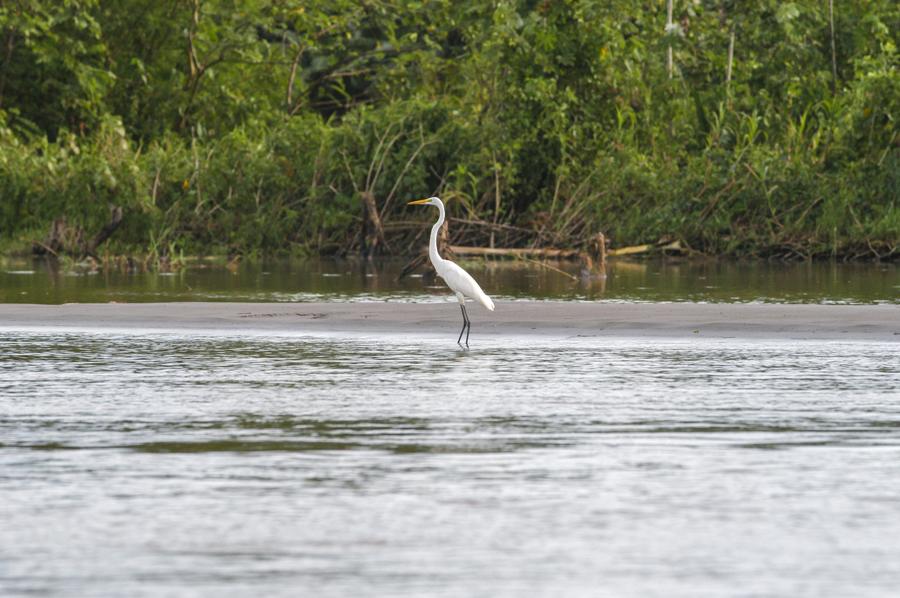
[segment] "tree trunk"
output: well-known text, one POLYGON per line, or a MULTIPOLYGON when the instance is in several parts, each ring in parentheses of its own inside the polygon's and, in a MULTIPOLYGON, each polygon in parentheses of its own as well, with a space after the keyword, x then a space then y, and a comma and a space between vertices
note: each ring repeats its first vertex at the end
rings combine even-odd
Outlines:
MULTIPOLYGON (((673 78, 674 65, 673 58, 673 49, 671 44, 671 40, 668 41, 667 56, 667 70, 669 79, 673 78)), ((667 0, 667 17, 666 30, 667 36, 671 35, 671 28, 673 24, 673 0, 667 0)))
POLYGON ((121 206, 115 206, 111 208, 111 219, 86 246, 84 253, 95 258, 95 250, 110 237, 120 225, 123 219, 123 210, 121 206))
POLYGON ((726 71, 726 94, 730 96, 730 85, 732 77, 733 60, 735 37, 735 29, 732 27, 729 40, 726 71))
POLYGON ((364 237, 363 241, 364 245, 364 252, 368 258, 380 251, 380 247, 387 246, 384 235, 383 225, 376 204, 374 194, 369 191, 362 191, 360 195, 365 208, 365 215, 363 225, 364 237), (368 230, 370 223, 372 230, 368 230))
POLYGON ((835 33, 834 22, 833 0, 829 0, 829 13, 830 35, 832 61, 833 83, 833 94, 836 93, 837 83, 837 74, 836 51, 835 33))

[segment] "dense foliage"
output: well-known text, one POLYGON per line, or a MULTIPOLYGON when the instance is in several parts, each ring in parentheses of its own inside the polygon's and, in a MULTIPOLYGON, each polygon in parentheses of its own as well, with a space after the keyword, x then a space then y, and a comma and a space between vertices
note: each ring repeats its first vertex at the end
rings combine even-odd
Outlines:
POLYGON ((364 196, 373 197, 385 229, 382 251, 404 254, 420 244, 424 212, 407 209, 404 200, 438 194, 448 200, 455 238, 469 243, 579 245, 602 230, 615 246, 675 238, 694 250, 731 255, 883 257, 900 255, 900 168, 898 44, 900 5, 894 0, 862 0, 832 5, 828 0, 675 0, 673 23, 667 27, 666 0, 470 0, 8 0, 0 4, 0 243, 7 247, 41 239, 57 217, 92 232, 104 226, 113 205, 125 208, 122 226, 111 239, 112 251, 269 253, 278 252, 339 253, 359 250, 366 244, 364 196))

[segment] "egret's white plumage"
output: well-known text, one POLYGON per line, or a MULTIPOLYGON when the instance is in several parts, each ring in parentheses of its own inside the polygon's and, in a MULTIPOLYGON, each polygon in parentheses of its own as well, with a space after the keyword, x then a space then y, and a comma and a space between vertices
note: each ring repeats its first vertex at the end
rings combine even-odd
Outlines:
MULTIPOLYGON (((439 216, 432 228, 429 243, 429 258, 438 276, 442 278, 450 289, 454 291, 461 306, 463 317, 463 330, 470 325, 465 308, 465 299, 470 298, 476 301, 490 311, 494 311, 495 307, 493 302, 471 275, 455 263, 440 256, 437 249, 437 240, 439 231, 445 220, 445 211, 443 203, 437 196, 408 203, 410 205, 431 205, 437 207, 439 211, 439 216)), ((459 342, 462 337, 462 330, 460 336, 459 342)))
POLYGON ((439 266, 435 264, 435 269, 438 274, 457 295, 458 298, 462 303, 466 297, 473 299, 490 311, 494 311, 495 307, 493 302, 489 296, 485 294, 473 277, 459 266, 453 262, 448 260, 442 260, 443 263, 439 266))

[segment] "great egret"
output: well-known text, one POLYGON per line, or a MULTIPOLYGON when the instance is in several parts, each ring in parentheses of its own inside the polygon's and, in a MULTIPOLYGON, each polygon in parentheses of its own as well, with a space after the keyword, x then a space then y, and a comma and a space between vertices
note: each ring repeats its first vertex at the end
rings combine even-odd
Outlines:
POLYGON ((495 307, 490 297, 486 295, 474 278, 454 262, 442 258, 438 253, 437 244, 438 233, 445 220, 445 211, 443 202, 437 197, 427 198, 409 202, 408 205, 431 205, 437 207, 439 211, 439 216, 431 231, 429 246, 429 258, 436 272, 456 295, 460 305, 463 318, 463 325, 457 343, 462 345, 462 333, 466 331, 466 347, 468 347, 468 341, 471 324, 466 312, 465 301, 467 297, 473 299, 492 312, 495 307))

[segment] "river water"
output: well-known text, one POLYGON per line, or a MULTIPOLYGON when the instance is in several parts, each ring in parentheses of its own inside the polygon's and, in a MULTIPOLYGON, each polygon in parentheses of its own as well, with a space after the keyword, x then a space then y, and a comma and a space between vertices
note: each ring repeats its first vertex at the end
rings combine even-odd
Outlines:
MULTIPOLYGON (((741 339, 482 337, 471 351, 459 351, 444 338, 253 334, 5 329, 0 336, 0 596, 661 596, 895 596, 900 583, 900 352, 896 343, 741 339)), ((29 264, 10 266, 0 276, 0 300, 18 302, 205 300, 433 300, 438 291, 420 277, 393 283, 398 267, 325 262, 307 271, 295 266, 193 269, 171 275, 70 273, 29 264)), ((562 299, 854 302, 898 302, 895 267, 763 266, 635 264, 613 267, 606 281, 573 281, 548 269, 483 268, 477 276, 509 296, 562 299)))
MULTIPOLYGON (((739 302, 756 301, 804 303, 900 303, 900 264, 886 263, 875 264, 738 262, 714 260, 674 261, 610 261, 603 276, 585 273, 573 262, 554 262, 542 267, 528 261, 479 261, 461 262, 476 278, 489 295, 504 299, 739 302)), ((431 300, 435 294, 448 293, 440 281, 432 281, 422 269, 399 279, 407 260, 358 260, 316 259, 243 262, 224 267, 221 263, 198 261, 173 272, 148 272, 111 269, 103 272, 41 260, 0 260, 0 303, 132 302, 189 301, 312 301, 431 300)))
POLYGON ((442 340, 333 337, 70 333, 49 331, 6 332, 0 344, 0 595, 86 596, 892 596, 900 584, 900 353, 894 343, 703 340, 484 338, 469 352, 455 351, 442 340))

